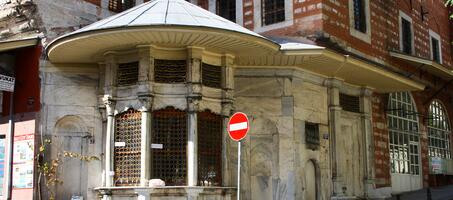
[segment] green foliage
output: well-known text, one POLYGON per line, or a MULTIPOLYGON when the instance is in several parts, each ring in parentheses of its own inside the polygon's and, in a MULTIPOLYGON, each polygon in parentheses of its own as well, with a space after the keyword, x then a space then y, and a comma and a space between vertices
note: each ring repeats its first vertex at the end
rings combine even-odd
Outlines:
MULTIPOLYGON (((453 8, 453 0, 446 0, 445 6, 452 6, 453 8)), ((453 19, 453 13, 450 17, 450 19, 453 19)))
POLYGON ((37 161, 37 168, 40 174, 39 173, 40 178, 42 175, 45 179, 45 185, 49 194, 49 200, 55 200, 55 193, 49 188, 58 184, 63 184, 62 180, 58 179, 58 172, 59 166, 61 166, 65 159, 64 158, 78 159, 82 161, 89 162, 95 160, 101 160, 96 156, 84 156, 78 153, 73 152, 63 151, 63 153, 57 153, 56 158, 45 161, 44 157, 46 153, 47 147, 51 144, 51 140, 47 139, 43 141, 43 144, 39 147, 39 151, 35 158, 37 161))

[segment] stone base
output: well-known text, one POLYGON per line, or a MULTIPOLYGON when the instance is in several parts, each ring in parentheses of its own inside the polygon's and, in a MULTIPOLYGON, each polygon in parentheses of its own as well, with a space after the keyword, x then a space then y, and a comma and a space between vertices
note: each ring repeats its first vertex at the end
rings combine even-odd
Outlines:
POLYGON ((162 199, 169 200, 167 199, 184 200, 200 199, 209 200, 230 200, 234 198, 235 194, 236 188, 230 187, 199 187, 177 186, 168 186, 164 187, 106 187, 94 188, 97 193, 98 199, 117 200, 151 200, 149 199, 158 200, 162 199))

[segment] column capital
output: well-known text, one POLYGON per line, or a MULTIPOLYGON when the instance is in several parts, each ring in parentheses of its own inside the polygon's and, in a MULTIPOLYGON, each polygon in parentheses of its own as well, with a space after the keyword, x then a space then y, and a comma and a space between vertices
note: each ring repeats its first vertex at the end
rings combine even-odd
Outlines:
POLYGON ((115 103, 116 103, 111 96, 107 95, 104 95, 102 99, 102 101, 106 108, 107 114, 109 116, 113 116, 114 114, 115 107, 115 103))
POLYGON ((140 111, 144 112, 148 112, 152 110, 153 98, 154 97, 150 94, 139 94, 138 97, 138 99, 141 105, 140 106, 140 111))
POLYGON ((329 88, 338 88, 342 87, 343 83, 343 80, 338 79, 334 78, 329 78, 324 81, 324 86, 325 86, 329 88))
POLYGON ((190 112, 188 113, 195 112, 199 111, 200 107, 199 105, 202 98, 201 96, 191 96, 187 98, 187 104, 188 112, 190 112))
POLYGON ((359 90, 361 90, 360 93, 361 96, 368 97, 372 96, 373 92, 374 91, 370 88, 366 87, 363 87, 359 90))

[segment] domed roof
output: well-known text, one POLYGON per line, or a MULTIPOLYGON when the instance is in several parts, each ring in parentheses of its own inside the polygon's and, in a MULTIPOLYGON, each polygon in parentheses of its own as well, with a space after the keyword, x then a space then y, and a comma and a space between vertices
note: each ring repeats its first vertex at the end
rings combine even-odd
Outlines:
POLYGON ((47 46, 48 54, 50 59, 55 62, 88 62, 96 60, 95 57, 104 51, 121 48, 130 48, 138 45, 155 44, 160 44, 172 46, 199 46, 222 52, 235 53, 246 53, 252 50, 259 50, 264 53, 274 51, 278 51, 279 45, 256 33, 206 10, 183 0, 154 0, 149 2, 144 3, 118 14, 99 21, 73 32, 56 39, 47 46), (74 52, 74 47, 83 48, 82 52, 74 52), (70 55, 64 51, 72 51, 70 55))

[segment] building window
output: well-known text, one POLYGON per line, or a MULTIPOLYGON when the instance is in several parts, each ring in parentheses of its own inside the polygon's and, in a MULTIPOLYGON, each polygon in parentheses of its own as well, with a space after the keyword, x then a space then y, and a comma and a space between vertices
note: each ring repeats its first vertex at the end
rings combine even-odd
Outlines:
POLYGON ((402 12, 400 12, 400 39, 401 51, 407 54, 412 54, 413 52, 413 47, 414 49, 413 43, 414 37, 413 39, 412 19, 408 16, 402 12))
POLYGON ((273 24, 284 21, 285 19, 285 1, 281 0, 263 0, 261 1, 262 11, 262 24, 264 25, 268 25, 273 24))
POLYGON ((233 22, 236 22, 236 0, 218 0, 216 1, 216 5, 217 15, 218 15, 233 22))
POLYGON ((135 6, 135 0, 109 0, 109 10, 116 12, 121 12, 126 10, 135 6))
POLYGON ((391 171, 393 173, 418 175, 420 174, 419 149, 419 137, 417 113, 410 94, 407 92, 398 92, 389 94, 387 114, 388 118, 389 138, 390 151, 391 171))
POLYGON ((178 186, 187 184, 186 178, 187 176, 187 155, 186 151, 187 145, 187 116, 185 112, 172 108, 167 108, 153 112, 152 121, 152 137, 151 141, 153 145, 160 146, 163 148, 156 148, 152 149, 152 168, 151 175, 153 179, 161 179, 169 186, 178 186))
POLYGON ((305 123, 306 142, 308 148, 314 150, 318 149, 320 144, 319 131, 319 126, 318 124, 310 123, 306 122, 308 123, 305 123))
POLYGON ((135 186, 140 184, 141 154, 141 112, 133 110, 129 110, 116 116, 116 128, 114 142, 114 181, 116 186, 135 186))
POLYGON ((356 96, 347 95, 342 93, 340 93, 340 106, 341 106, 343 110, 351 112, 360 113, 360 98, 356 96))
POLYGON ((221 70, 221 66, 216 66, 203 63, 202 66, 202 84, 209 87, 217 88, 221 88, 221 79, 222 75, 221 70))
POLYGON ((429 155, 432 157, 437 157, 449 159, 451 158, 450 141, 450 126, 448 117, 442 104, 438 101, 433 101, 429 107, 428 128, 429 150, 429 155))
POLYGON ((130 62, 132 63, 127 63, 119 64, 117 74, 117 80, 118 86, 122 86, 133 85, 137 83, 138 79, 138 69, 139 63, 137 62, 130 62))
POLYGON ((198 140, 198 185, 203 186, 220 186, 222 183, 222 129, 223 131, 222 120, 223 122, 222 116, 211 113, 211 112, 206 111, 204 112, 199 112, 197 116, 198 140))
POLYGON ((154 70, 155 78, 155 82, 162 83, 184 83, 186 80, 187 65, 187 61, 185 60, 162 60, 156 59, 154 63, 155 68, 154 70))
POLYGON ((359 31, 363 33, 366 33, 367 28, 366 17, 365 4, 365 0, 353 0, 354 21, 354 28, 359 31))
POLYGON ((442 63, 442 60, 440 36, 436 33, 431 30, 429 30, 430 39, 431 57, 432 60, 438 63, 442 63))

